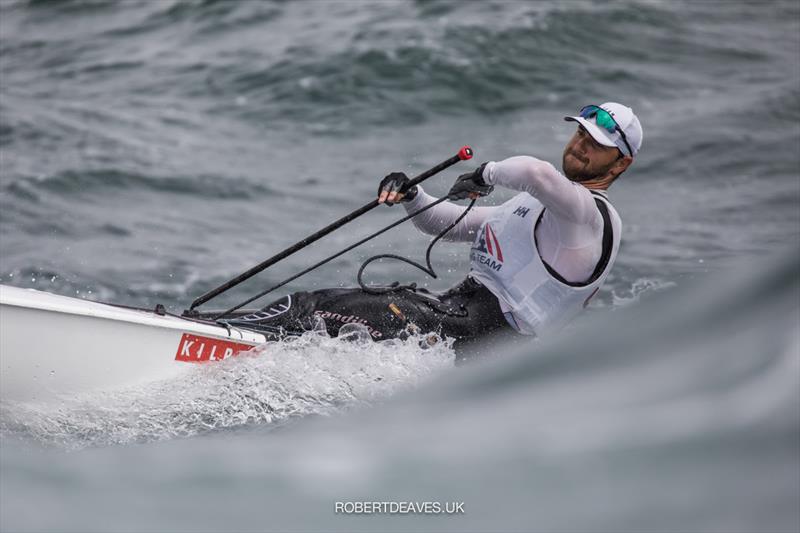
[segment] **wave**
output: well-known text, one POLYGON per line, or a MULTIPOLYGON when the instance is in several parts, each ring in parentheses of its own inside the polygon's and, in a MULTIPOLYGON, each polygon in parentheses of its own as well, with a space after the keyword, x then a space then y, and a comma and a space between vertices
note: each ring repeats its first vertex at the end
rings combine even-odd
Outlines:
MULTIPOLYGON (((119 528, 162 529, 176 519, 162 510, 168 497, 170 513, 180 512, 182 526, 191 529, 219 521, 234 529, 290 528, 358 531, 372 518, 390 529, 430 530, 436 518, 427 515, 339 516, 330 521, 333 501, 405 501, 410 498, 465 501, 467 514, 447 517, 448 529, 559 530, 590 531, 690 530, 695 531, 794 531, 800 523, 798 508, 800 356, 800 249, 775 260, 750 262, 733 271, 702 280, 602 316, 557 341, 535 343, 447 373, 449 354, 417 352, 411 347, 384 351, 378 343, 365 348, 314 341, 297 352, 238 361, 238 366, 219 366, 161 390, 44 412, 38 409, 2 410, 4 438, 2 462, 7 497, 12 503, 35 500, 39 508, 50 509, 36 524, 81 525, 113 518, 119 528), (214 438, 177 439, 155 446, 118 446, 74 454, 44 453, 9 440, 8 433, 41 436, 48 445, 78 447, 207 434, 220 426, 228 428, 214 438), (273 415, 333 414, 299 421, 281 431, 231 431, 237 427, 271 423, 273 415), (71 491, 86 496, 64 511, 62 492, 50 492, 53 471, 71 491), (343 412, 341 401, 380 397, 369 409, 343 412), (117 494, 123 488, 141 495, 135 514, 117 494), (197 507, 197 500, 214 497, 215 506, 197 507), (176 484, 193 490, 174 491, 176 484)), ((31 517, 6 502, 6 525, 31 524, 31 517)))
MULTIPOLYGON (((55 11, 82 14, 91 9, 110 29, 89 35, 64 35, 44 46, 40 37, 33 52, 37 63, 57 67, 64 77, 87 84, 107 82, 110 68, 117 77, 127 74, 142 91, 235 102, 246 97, 248 104, 245 109, 230 104, 213 108, 246 121, 284 120, 331 121, 345 114, 353 124, 418 124, 436 116, 509 113, 548 105, 553 94, 563 101, 581 100, 587 86, 600 93, 622 88, 628 94, 647 91, 652 99, 681 89, 683 78, 670 79, 666 74, 679 75, 669 64, 691 47, 698 55, 756 63, 765 60, 762 52, 737 52, 737 48, 712 42, 698 42, 686 29, 690 21, 677 10, 649 2, 601 6, 585 4, 498 4, 489 25, 484 7, 458 3, 418 4, 365 3, 354 26, 319 25, 314 16, 300 22, 298 10, 284 3, 166 2, 97 7, 95 3, 53 3, 55 11), (88 49, 62 54, 64 48, 81 41, 93 48, 108 46, 123 49, 143 33, 154 39, 174 34, 177 24, 179 41, 190 50, 203 42, 203 58, 191 69, 177 68, 167 59, 139 57, 108 62, 106 55, 88 49), (308 43, 298 45, 271 39, 269 34, 284 24, 296 25, 308 43), (603 64, 591 60, 586 47, 587 34, 591 36, 591 52, 614 59, 603 64), (239 31, 246 46, 230 46, 226 39, 239 31), (395 15, 401 11, 417 24, 397 23, 395 15), (655 73, 651 65, 661 62, 666 71, 655 73), (132 14, 127 25, 120 25, 121 14, 132 14)), ((354 4, 332 3, 327 7, 318 6, 319 16, 348 14, 354 4)), ((11 52, 29 42, 22 36, 6 45, 11 52)), ((10 73, 30 67, 30 61, 19 62, 6 69, 10 73)))
POLYGON ((67 170, 48 176, 24 177, 10 180, 2 186, 4 191, 22 200, 37 201, 37 193, 46 192, 61 195, 106 195, 115 190, 122 191, 147 191, 176 194, 192 197, 244 200, 279 194, 266 184, 228 176, 205 175, 189 176, 162 176, 132 172, 116 169, 97 169, 83 171, 67 170))

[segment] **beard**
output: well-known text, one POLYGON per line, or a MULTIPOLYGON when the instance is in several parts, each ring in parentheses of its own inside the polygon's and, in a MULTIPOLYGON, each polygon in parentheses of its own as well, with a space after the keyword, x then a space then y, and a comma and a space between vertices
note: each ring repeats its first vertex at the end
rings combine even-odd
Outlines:
POLYGON ((592 165, 589 160, 578 155, 571 151, 564 151, 562 161, 562 168, 565 176, 570 180, 574 182, 581 182, 588 181, 605 176, 612 166, 614 162, 602 166, 592 165))

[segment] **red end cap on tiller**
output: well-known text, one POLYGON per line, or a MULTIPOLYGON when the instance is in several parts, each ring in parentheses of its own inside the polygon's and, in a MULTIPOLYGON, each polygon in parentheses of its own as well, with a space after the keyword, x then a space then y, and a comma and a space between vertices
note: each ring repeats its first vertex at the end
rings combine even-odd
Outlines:
POLYGON ((471 147, 467 146, 463 146, 458 152, 458 156, 460 160, 468 160, 472 158, 473 156, 473 151, 471 147))

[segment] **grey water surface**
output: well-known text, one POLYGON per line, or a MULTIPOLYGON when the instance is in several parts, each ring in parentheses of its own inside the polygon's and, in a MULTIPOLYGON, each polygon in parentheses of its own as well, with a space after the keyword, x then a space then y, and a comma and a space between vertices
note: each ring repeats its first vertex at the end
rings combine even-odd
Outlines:
MULTIPOLYGON (((454 370, 448 345, 423 350, 413 343, 346 342, 312 335, 251 360, 231 362, 148 388, 71 399, 58 405, 0 404, 0 530, 5 531, 407 531, 799 531, 800 527, 800 8, 797 2, 679 1, 564 2, 330 1, 2 0, 0 4, 0 283, 115 303, 183 310, 193 298, 372 199, 380 179, 391 170, 418 173, 470 144, 477 156, 429 180, 425 190, 441 195, 457 176, 483 162, 526 153, 558 164, 574 126, 561 119, 588 103, 618 101, 635 108, 645 129, 642 152, 610 192, 623 221, 622 245, 614 271, 588 311, 555 342, 499 349, 493 359, 454 370), (464 515, 388 514, 357 516, 334 513, 335 501, 464 501, 464 515)), ((382 207, 216 300, 215 307, 234 303, 402 216, 402 208, 382 207)), ((284 291, 354 285, 357 267, 369 256, 390 251, 419 260, 429 238, 406 224, 288 285, 284 291)), ((466 246, 442 243, 433 251, 436 281, 393 261, 373 264, 368 277, 375 282, 416 281, 436 291, 461 281, 469 266, 466 246)), ((500 189, 480 204, 498 204, 514 193, 500 189)))

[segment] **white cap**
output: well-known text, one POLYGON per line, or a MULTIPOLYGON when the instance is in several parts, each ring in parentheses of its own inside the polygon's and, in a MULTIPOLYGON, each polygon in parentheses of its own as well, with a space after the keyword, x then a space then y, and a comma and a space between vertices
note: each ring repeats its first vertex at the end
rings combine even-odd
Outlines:
POLYGON ((633 153, 629 154, 628 149, 621 135, 616 131, 612 133, 603 128, 596 125, 596 118, 585 119, 579 116, 569 116, 563 118, 567 121, 575 121, 582 125, 600 145, 619 148, 623 154, 635 156, 641 147, 643 136, 643 131, 639 120, 631 108, 615 102, 606 102, 598 107, 608 112, 614 119, 622 130, 633 153))

